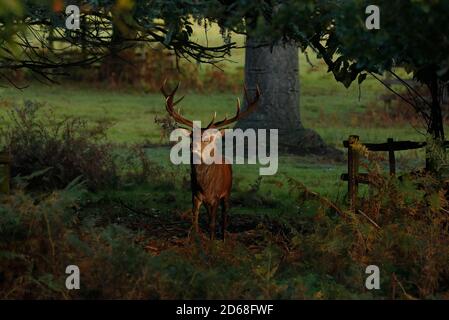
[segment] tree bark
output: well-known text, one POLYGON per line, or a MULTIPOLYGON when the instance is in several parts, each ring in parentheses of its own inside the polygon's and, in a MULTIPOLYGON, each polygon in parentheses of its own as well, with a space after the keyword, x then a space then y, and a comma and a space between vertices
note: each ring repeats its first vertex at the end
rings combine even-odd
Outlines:
POLYGON ((246 42, 245 65, 245 83, 248 89, 250 99, 255 95, 256 86, 260 86, 261 96, 256 111, 236 124, 236 128, 246 129, 250 128, 257 129, 278 129, 279 139, 279 151, 303 155, 310 154, 324 155, 336 158, 341 158, 342 153, 337 149, 327 146, 319 135, 313 130, 304 128, 301 121, 299 102, 299 70, 298 47, 293 43, 280 44, 272 47, 268 46, 262 46, 260 41, 248 36, 246 42))
POLYGON ((433 137, 435 139, 439 139, 444 141, 445 138, 444 131, 443 119, 441 107, 441 103, 443 95, 443 90, 440 94, 440 88, 438 80, 436 74, 431 81, 429 85, 431 96, 432 101, 431 102, 431 123, 429 128, 429 132, 433 137))
POLYGON ((427 148, 426 161, 426 168, 430 171, 441 175, 441 169, 447 161, 446 156, 446 149, 444 145, 445 138, 443 117, 442 112, 441 105, 443 98, 444 90, 440 86, 436 73, 435 73, 428 84, 427 83, 431 96, 430 124, 427 132, 433 137, 433 144, 429 149, 429 145, 427 148))

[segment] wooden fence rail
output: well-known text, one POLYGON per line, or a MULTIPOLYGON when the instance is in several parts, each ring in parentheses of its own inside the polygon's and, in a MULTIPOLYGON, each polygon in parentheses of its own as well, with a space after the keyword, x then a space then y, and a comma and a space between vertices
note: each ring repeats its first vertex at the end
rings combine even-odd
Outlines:
MULTIPOLYGON (((352 147, 359 142, 359 137, 356 135, 351 135, 347 140, 343 141, 343 146, 348 149, 348 173, 341 174, 341 180, 348 182, 348 197, 350 208, 351 210, 356 211, 358 199, 358 187, 359 183, 364 184, 370 184, 369 178, 367 173, 359 173, 359 153, 352 147)), ((418 149, 425 147, 428 143, 424 142, 404 141, 394 141, 393 138, 388 138, 386 143, 362 143, 369 151, 380 152, 388 152, 389 164, 389 171, 391 175, 396 175, 396 163, 395 152, 400 151, 418 149)), ((445 141, 445 147, 449 146, 449 142, 445 141)))

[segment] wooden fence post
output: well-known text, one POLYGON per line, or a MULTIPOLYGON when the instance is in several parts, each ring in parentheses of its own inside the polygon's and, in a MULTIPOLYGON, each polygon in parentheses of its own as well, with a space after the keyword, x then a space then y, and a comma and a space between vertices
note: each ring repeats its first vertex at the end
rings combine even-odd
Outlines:
MULTIPOLYGON (((358 151, 355 151, 353 145, 359 141, 359 136, 355 135, 350 135, 348 140, 343 140, 343 146, 348 149, 348 173, 342 173, 340 179, 348 182, 348 199, 350 210, 356 212, 358 203, 358 184, 370 184, 371 182, 369 177, 369 173, 359 173, 359 155, 358 151)), ((388 138, 386 143, 363 143, 363 145, 368 150, 372 152, 388 152, 389 158, 389 167, 390 175, 394 176, 396 173, 396 165, 395 152, 398 151, 419 149, 427 146, 427 142, 403 141, 396 141, 392 138, 388 138)), ((428 153, 426 151, 426 169, 429 170, 430 161, 428 153)), ((449 148, 449 141, 444 141, 444 147, 449 148)))
POLYGON ((348 140, 348 193, 350 209, 355 212, 357 206, 358 184, 357 178, 358 174, 359 164, 359 156, 358 152, 353 149, 353 144, 359 142, 359 136, 351 135, 348 140))
POLYGON ((0 168, 2 168, 0 175, 0 193, 2 193, 9 194, 10 190, 10 171, 11 157, 9 153, 7 152, 0 152, 0 168))
POLYGON ((388 150, 389 156, 389 165, 390 175, 395 175, 396 173, 396 168, 395 155, 393 143, 393 138, 388 138, 387 140, 388 146, 389 152, 388 150))

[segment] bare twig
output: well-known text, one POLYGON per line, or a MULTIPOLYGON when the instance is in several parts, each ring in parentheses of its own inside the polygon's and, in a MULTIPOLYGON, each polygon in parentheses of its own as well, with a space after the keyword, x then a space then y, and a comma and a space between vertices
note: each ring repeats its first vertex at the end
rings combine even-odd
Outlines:
POLYGON ((381 227, 373 220, 361 210, 359 208, 358 212, 363 216, 372 224, 378 229, 381 229, 381 227))
POLYGON ((394 281, 398 284, 402 291, 405 297, 410 300, 418 300, 418 299, 407 293, 404 287, 400 281, 397 278, 394 272, 392 275, 394 281))

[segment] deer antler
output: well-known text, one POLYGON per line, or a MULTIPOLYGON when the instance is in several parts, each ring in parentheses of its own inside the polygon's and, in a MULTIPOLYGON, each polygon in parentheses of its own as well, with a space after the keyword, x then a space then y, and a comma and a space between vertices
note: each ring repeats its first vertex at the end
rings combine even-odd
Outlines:
MULTIPOLYGON (((240 101, 237 97, 237 108, 235 116, 229 119, 228 120, 227 115, 222 121, 215 122, 216 117, 216 113, 214 114, 212 119, 208 125, 207 125, 206 129, 213 128, 219 128, 233 123, 253 112, 256 107, 259 100, 261 94, 258 86, 256 86, 256 93, 255 98, 251 101, 249 98, 246 86, 244 86, 245 99, 248 104, 247 108, 242 113, 240 110, 240 101)), ((179 83, 170 94, 165 90, 166 80, 165 78, 160 90, 166 99, 166 109, 170 116, 178 123, 186 126, 193 129, 193 122, 187 119, 180 115, 179 111, 175 111, 174 106, 180 102, 184 97, 184 96, 174 102, 174 96, 176 92, 179 87, 179 83)))
POLYGON ((246 86, 244 86, 245 100, 247 101, 248 105, 245 111, 241 112, 240 111, 240 100, 241 99, 237 98, 237 108, 235 116, 229 119, 227 119, 227 115, 223 120, 216 122, 214 122, 215 118, 215 115, 214 117, 207 127, 208 128, 217 128, 229 125, 239 120, 240 119, 245 117, 252 112, 253 112, 256 107, 261 94, 258 86, 256 86, 256 94, 255 98, 251 101, 249 98, 246 86))
POLYGON ((174 106, 183 100, 184 96, 174 102, 174 96, 179 87, 179 82, 177 85, 174 89, 170 94, 167 93, 165 89, 166 82, 167 80, 165 79, 160 89, 162 93, 165 96, 166 100, 166 109, 167 111, 177 123, 182 124, 190 128, 193 128, 193 123, 192 121, 185 118, 179 114, 179 112, 175 111, 174 106))

